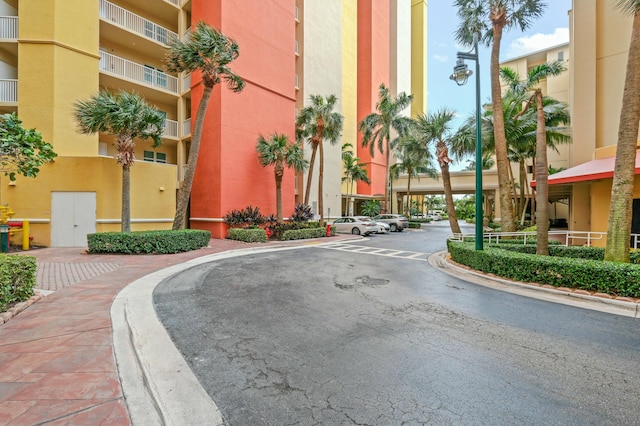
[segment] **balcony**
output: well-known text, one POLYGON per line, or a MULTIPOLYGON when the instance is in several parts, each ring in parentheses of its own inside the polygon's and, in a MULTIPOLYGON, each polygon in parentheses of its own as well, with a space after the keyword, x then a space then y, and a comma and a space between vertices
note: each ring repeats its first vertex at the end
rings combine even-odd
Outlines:
POLYGON ((178 95, 178 80, 177 78, 149 66, 142 65, 105 52, 100 52, 101 58, 99 65, 100 71, 126 79, 146 86, 160 89, 178 95))
POLYGON ((191 135, 191 118, 188 118, 182 122, 182 130, 181 137, 183 137, 183 138, 191 135))
POLYGON ((0 103, 16 104, 18 100, 17 97, 18 81, 17 79, 0 79, 0 103))
POLYGON ((18 16, 0 16, 0 40, 6 40, 17 41, 18 37, 18 16))
POLYGON ((163 137, 173 139, 177 139, 178 137, 178 122, 173 120, 165 119, 165 124, 164 128, 163 137))
POLYGON ((175 32, 171 31, 125 9, 109 2, 105 0, 100 0, 100 18, 108 22, 115 24, 141 36, 165 45, 171 40, 179 37, 175 32))

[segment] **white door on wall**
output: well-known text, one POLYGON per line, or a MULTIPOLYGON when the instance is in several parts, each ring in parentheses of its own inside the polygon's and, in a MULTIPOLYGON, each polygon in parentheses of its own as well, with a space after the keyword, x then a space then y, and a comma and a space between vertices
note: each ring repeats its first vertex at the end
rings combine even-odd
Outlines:
POLYGON ((96 192, 52 192, 51 205, 51 243, 52 247, 87 247, 87 234, 96 232, 96 192))

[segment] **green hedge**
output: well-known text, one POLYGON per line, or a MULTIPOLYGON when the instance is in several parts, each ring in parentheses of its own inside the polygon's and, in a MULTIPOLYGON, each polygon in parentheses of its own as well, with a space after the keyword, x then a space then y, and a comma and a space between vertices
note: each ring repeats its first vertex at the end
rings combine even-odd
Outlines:
MULTIPOLYGON (((282 233, 281 240, 286 241, 290 240, 307 239, 325 237, 326 235, 326 228, 308 228, 306 229, 297 229, 287 230, 282 233)), ((333 229, 336 227, 332 227, 332 231, 333 229)))
POLYGON ((422 225, 422 223, 421 222, 409 221, 409 228, 414 229, 421 229, 422 225))
POLYGON ((37 266, 35 257, 7 255, 2 254, 0 257, 0 312, 5 312, 9 304, 25 301, 33 295, 36 282, 36 276, 37 266))
POLYGON ((558 287, 574 288, 611 294, 619 296, 640 297, 640 265, 610 262, 596 260, 549 256, 538 256, 530 254, 521 253, 490 245, 481 251, 476 251, 473 244, 448 241, 448 247, 452 260, 480 271, 519 281, 547 284, 558 287))
POLYGON ((248 229, 240 228, 229 228, 228 239, 240 241, 245 242, 267 242, 267 235, 265 230, 261 228, 252 228, 248 229))
POLYGON ((208 245, 211 235, 209 231, 188 229, 186 230, 168 230, 123 232, 110 232, 96 233, 87 235, 89 253, 109 253, 132 254, 163 254, 183 252, 199 249, 208 245))
MULTIPOLYGON (((572 246, 565 246, 555 241, 549 241, 549 254, 552 256, 570 258, 574 258, 596 260, 604 260, 605 249, 598 247, 572 246)), ((536 248, 535 241, 531 245, 528 240, 526 245, 518 245, 509 243, 505 245, 501 245, 491 244, 491 246, 500 247, 508 250, 531 254, 536 254, 536 248)), ((640 250, 632 250, 630 253, 630 262, 634 264, 640 264, 640 250)))

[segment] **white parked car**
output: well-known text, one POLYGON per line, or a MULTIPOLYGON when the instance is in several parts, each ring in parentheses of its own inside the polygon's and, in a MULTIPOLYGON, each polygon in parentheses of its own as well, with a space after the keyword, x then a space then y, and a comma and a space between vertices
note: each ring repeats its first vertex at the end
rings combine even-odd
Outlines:
POLYGON ((350 233, 356 235, 365 235, 365 236, 378 231, 377 225, 370 218, 366 221, 361 220, 355 217, 342 217, 335 220, 331 223, 336 229, 336 233, 350 233))
POLYGON ((355 216, 355 218, 360 220, 364 222, 370 221, 377 225, 377 229, 376 233, 378 234, 382 234, 390 232, 390 227, 387 223, 375 221, 371 218, 366 216, 355 216))

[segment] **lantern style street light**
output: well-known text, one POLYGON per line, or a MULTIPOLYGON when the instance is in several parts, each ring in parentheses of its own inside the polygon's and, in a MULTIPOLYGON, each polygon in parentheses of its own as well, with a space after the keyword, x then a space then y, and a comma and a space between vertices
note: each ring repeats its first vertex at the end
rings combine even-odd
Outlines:
POLYGON ((479 57, 478 56, 478 41, 477 36, 474 36, 473 50, 466 52, 457 52, 457 61, 450 79, 456 82, 457 85, 461 86, 465 84, 473 73, 464 61, 466 60, 475 60, 476 70, 476 141, 475 152, 476 156, 475 207, 475 250, 483 250, 483 202, 482 179, 482 154, 481 131, 480 89, 479 57))

